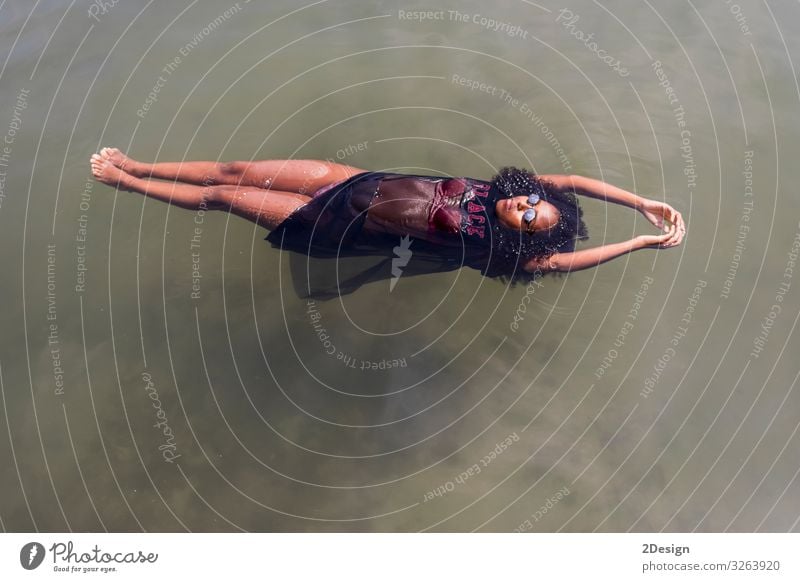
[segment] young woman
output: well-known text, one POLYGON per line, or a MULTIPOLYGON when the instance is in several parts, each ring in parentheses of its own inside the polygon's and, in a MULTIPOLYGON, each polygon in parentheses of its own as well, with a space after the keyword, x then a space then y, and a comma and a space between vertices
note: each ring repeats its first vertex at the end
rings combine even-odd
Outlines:
POLYGON ((314 256, 336 256, 406 252, 437 262, 437 270, 469 266, 480 270, 483 274, 514 283, 529 280, 537 273, 564 272, 592 267, 629 252, 645 248, 671 248, 681 243, 686 229, 680 213, 666 203, 644 198, 595 179, 571 175, 538 175, 514 168, 504 168, 490 181, 367 171, 349 166, 318 160, 276 160, 220 163, 212 162, 144 163, 133 160, 115 148, 105 148, 90 158, 93 175, 100 181, 123 190, 133 191, 188 209, 217 209, 232 212, 272 231, 266 238, 275 246, 314 256), (589 238, 575 193, 625 205, 640 211, 662 233, 575 251, 576 240, 589 238))

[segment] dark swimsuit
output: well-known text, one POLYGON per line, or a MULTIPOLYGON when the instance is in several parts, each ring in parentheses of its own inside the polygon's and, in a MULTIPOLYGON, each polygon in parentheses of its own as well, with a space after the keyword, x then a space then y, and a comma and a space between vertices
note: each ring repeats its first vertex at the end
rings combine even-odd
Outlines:
POLYGON ((484 209, 484 200, 490 199, 491 182, 466 178, 451 178, 378 172, 365 172, 318 190, 311 201, 296 210, 265 238, 274 246, 317 257, 381 254, 390 256, 403 237, 411 237, 408 247, 416 260, 423 258, 438 263, 441 269, 456 268, 464 264, 482 270, 491 255, 491 234, 490 215, 484 209))

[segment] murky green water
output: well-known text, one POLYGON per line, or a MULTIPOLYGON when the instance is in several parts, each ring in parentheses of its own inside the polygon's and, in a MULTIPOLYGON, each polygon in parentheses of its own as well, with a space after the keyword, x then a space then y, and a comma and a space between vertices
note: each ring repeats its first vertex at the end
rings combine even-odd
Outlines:
MULTIPOLYGON (((387 1, 110 3, 10 1, 0 6, 0 172, 2 288, 0 518, 4 530, 514 531, 797 531, 800 522, 798 340, 800 214, 797 191, 800 114, 798 5, 721 0, 707 3, 549 2, 407 4, 387 1), (499 165, 526 165, 544 173, 576 173, 597 177, 671 204, 684 214, 689 233, 679 249, 638 251, 594 269, 511 289, 466 270, 370 284, 340 299, 310 302, 295 293, 289 255, 270 248, 261 229, 226 213, 192 213, 91 182, 87 157, 108 144, 145 160, 327 158, 362 167, 489 178, 499 165)), ((588 199, 583 204, 593 246, 654 230, 630 210, 588 199)))

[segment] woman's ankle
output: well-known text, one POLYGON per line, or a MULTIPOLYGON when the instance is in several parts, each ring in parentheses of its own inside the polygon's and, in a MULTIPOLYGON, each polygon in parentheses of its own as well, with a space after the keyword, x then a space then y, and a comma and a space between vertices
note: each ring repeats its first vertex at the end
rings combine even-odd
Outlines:
POLYGON ((148 178, 152 169, 152 164, 143 163, 130 159, 125 164, 124 171, 132 176, 139 178, 148 178))

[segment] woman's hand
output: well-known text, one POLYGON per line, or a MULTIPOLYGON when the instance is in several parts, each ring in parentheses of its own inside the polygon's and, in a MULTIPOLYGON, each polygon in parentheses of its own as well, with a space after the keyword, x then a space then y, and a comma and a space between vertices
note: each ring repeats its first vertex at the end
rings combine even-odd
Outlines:
POLYGON ((640 249, 645 248, 669 248, 679 245, 683 237, 683 233, 674 224, 668 226, 668 231, 662 234, 656 235, 642 235, 638 236, 633 239, 635 246, 640 249))
POLYGON ((661 230, 668 231, 669 225, 665 224, 665 220, 677 227, 678 232, 682 234, 685 233, 685 225, 681 214, 668 204, 655 200, 645 199, 639 210, 651 223, 661 230))

